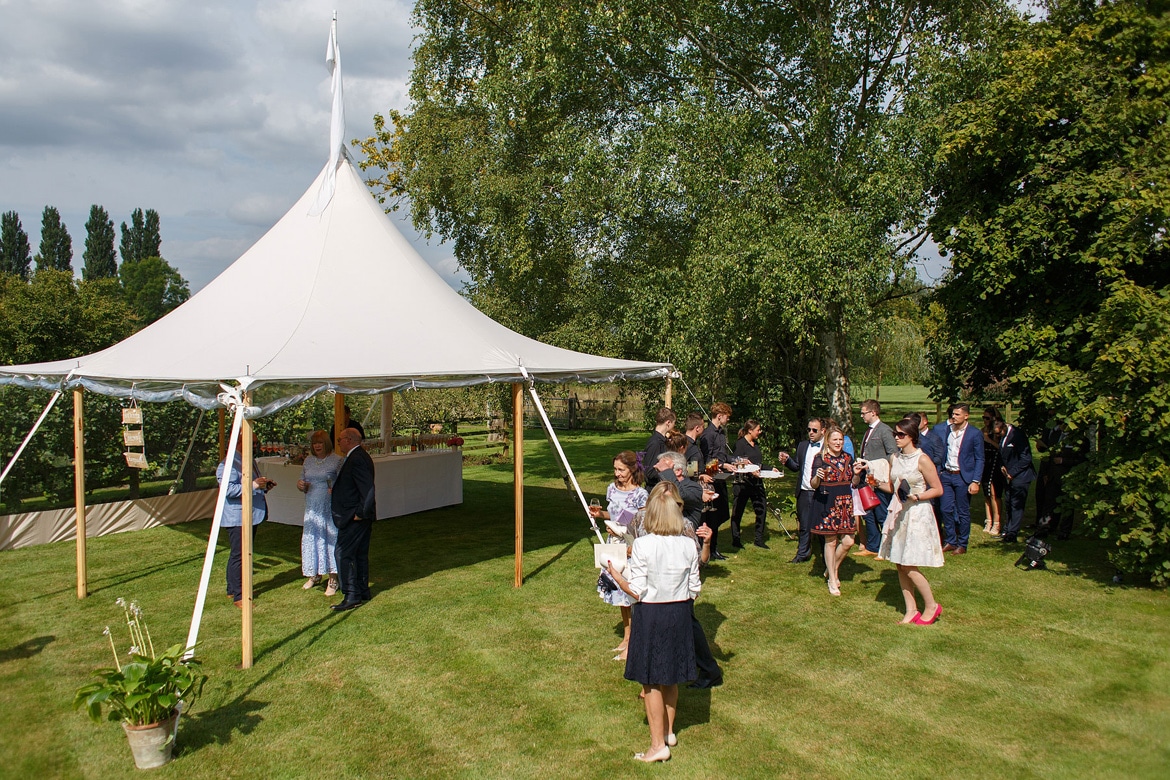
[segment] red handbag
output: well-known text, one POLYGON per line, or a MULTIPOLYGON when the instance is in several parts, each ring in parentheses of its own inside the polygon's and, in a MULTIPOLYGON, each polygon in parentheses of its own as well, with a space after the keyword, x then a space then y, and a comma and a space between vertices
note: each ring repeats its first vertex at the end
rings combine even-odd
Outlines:
POLYGON ((867 512, 877 506, 880 502, 873 488, 867 484, 863 484, 857 491, 860 499, 862 508, 867 512))

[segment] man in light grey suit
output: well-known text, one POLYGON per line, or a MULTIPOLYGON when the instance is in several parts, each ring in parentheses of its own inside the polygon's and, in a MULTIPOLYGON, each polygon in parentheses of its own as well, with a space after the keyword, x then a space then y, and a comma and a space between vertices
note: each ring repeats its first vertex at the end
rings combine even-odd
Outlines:
MULTIPOLYGON (((869 399, 861 403, 861 416, 867 426, 859 451, 862 459, 869 461, 884 460, 898 450, 891 427, 880 420, 880 403, 874 399, 869 399)), ((876 489, 879 504, 865 513, 866 537, 864 548, 857 553, 861 556, 876 556, 880 547, 882 529, 888 513, 888 508, 892 495, 876 489)))

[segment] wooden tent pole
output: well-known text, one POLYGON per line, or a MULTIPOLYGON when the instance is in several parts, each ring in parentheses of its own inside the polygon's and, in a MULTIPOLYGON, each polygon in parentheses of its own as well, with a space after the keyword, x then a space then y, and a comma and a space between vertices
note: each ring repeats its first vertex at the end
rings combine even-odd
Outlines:
POLYGON ((337 392, 334 396, 334 437, 335 453, 339 455, 344 455, 341 449, 340 441, 340 437, 344 429, 345 421, 345 417, 344 408, 345 404, 343 395, 337 392))
POLYGON ((383 441, 383 453, 390 453, 390 448, 388 440, 393 433, 394 423, 394 392, 382 393, 381 423, 380 428, 383 441))
POLYGON ((672 408, 672 378, 668 375, 665 381, 664 406, 667 408, 672 408))
MULTIPOLYGON (((241 668, 248 669, 253 667, 253 622, 252 618, 253 574, 253 535, 252 531, 253 501, 252 483, 255 478, 253 471, 253 440, 252 425, 246 417, 242 420, 241 431, 241 455, 242 459, 241 478, 241 569, 242 655, 241 668)), ((246 409, 251 403, 251 394, 246 392, 243 396, 243 404, 246 409)))
POLYGON ((77 577, 77 598, 83 599, 87 597, 86 507, 85 502, 83 393, 80 387, 73 390, 74 408, 74 465, 76 520, 76 555, 77 577))
POLYGON ((219 461, 223 461, 225 457, 226 453, 225 420, 226 409, 221 406, 218 410, 218 457, 219 461))
POLYGON ((512 383, 512 397, 514 428, 513 435, 514 471, 515 542, 515 563, 514 586, 518 588, 523 585, 523 524, 524 516, 523 501, 524 497, 523 484, 524 477, 523 462, 523 428, 524 400, 522 383, 512 383))

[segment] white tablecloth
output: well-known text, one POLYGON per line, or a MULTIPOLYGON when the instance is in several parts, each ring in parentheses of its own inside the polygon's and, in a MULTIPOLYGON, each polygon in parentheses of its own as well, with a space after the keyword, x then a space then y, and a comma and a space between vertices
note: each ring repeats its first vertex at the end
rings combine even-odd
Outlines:
MULTIPOLYGON (((376 501, 379 519, 398 517, 418 512, 462 503, 462 454, 460 450, 445 449, 391 455, 373 456, 375 471, 376 501)), ((304 496, 295 486, 301 475, 301 465, 286 464, 283 457, 257 458, 260 473, 278 483, 267 495, 268 521, 303 526, 304 496)))

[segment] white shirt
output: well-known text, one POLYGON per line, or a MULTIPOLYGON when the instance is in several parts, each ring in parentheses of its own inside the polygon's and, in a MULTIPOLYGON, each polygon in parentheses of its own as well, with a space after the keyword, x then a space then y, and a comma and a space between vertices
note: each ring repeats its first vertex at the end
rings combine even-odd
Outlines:
POLYGON ((807 447, 805 459, 803 466, 801 484, 799 489, 812 491, 811 483, 812 469, 812 465, 816 452, 821 449, 824 440, 812 443, 807 447))
POLYGON ((959 452, 967 424, 961 428, 957 430, 954 426, 950 426, 950 431, 947 441, 947 453, 944 468, 949 471, 959 471, 959 452))
POLYGON ((642 603, 662 603, 683 601, 697 597, 701 589, 699 574, 699 556, 694 542, 687 535, 663 536, 650 534, 634 540, 627 576, 629 586, 642 603))

